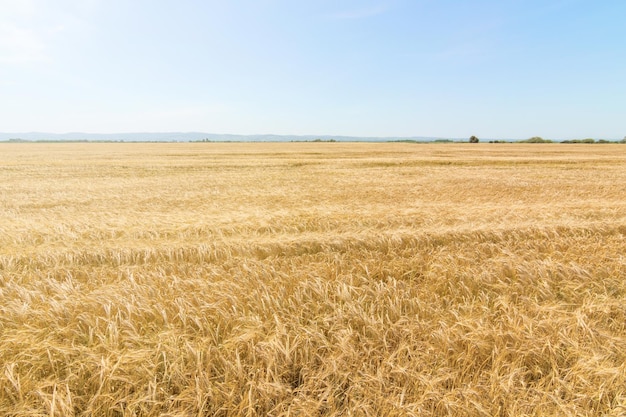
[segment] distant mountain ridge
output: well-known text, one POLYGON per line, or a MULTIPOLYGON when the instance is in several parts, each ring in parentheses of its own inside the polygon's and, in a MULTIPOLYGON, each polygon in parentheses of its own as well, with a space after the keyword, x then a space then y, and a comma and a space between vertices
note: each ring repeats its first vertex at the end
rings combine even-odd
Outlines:
MULTIPOLYGON (((445 138, 431 137, 372 137, 350 136, 318 135, 286 135, 264 134, 247 135, 227 134, 220 134, 196 132, 114 133, 87 133, 75 132, 58 134, 58 133, 31 132, 21 133, 0 133, 0 141, 18 140, 31 141, 111 141, 134 142, 187 142, 204 141, 227 142, 279 142, 302 141, 312 141, 317 140, 328 141, 332 140, 340 142, 379 142, 402 141, 423 141, 427 142, 441 140, 445 138)), ((456 138, 450 138, 450 140, 465 140, 456 138)))

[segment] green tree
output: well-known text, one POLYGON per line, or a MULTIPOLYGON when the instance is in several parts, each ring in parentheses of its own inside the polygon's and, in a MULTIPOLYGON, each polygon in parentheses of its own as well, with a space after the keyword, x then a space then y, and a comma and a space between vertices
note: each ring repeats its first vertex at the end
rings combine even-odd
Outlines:
POLYGON ((552 143, 552 141, 550 140, 544 139, 541 137, 536 136, 525 140, 519 141, 521 143, 552 143))
POLYGON ((472 135, 469 139, 469 143, 479 143, 479 140, 476 136, 472 135))

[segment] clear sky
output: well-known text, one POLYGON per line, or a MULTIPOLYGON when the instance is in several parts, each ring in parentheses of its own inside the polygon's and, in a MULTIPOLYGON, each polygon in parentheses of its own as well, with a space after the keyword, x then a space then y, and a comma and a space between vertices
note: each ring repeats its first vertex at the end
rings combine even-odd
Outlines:
POLYGON ((0 0, 0 132, 87 132, 92 133, 194 131, 241 134, 294 134, 380 136, 415 136, 501 138, 623 138, 626 133, 626 0, 111 0, 0 0))

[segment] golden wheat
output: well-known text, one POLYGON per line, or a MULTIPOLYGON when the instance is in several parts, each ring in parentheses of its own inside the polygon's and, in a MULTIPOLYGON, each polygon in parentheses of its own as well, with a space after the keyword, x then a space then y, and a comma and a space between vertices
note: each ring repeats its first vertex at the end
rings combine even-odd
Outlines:
POLYGON ((451 145, 308 143, 256 144, 73 144, 0 144, 0 415, 15 416, 260 416, 270 415, 561 416, 626 416, 626 145, 451 145))

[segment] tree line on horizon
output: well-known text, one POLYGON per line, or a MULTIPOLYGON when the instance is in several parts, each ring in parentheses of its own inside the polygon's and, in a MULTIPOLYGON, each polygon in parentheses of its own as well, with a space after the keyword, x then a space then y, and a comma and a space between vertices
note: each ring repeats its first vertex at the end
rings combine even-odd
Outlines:
MULTIPOLYGON (((620 140, 612 140, 587 138, 583 139, 574 139, 558 141, 543 138, 538 136, 536 136, 522 140, 489 140, 488 143, 553 143, 576 144, 626 144, 626 136, 620 140)), ((165 143, 169 141, 140 141, 108 140, 90 140, 86 139, 82 140, 31 140, 19 138, 13 138, 0 142, 17 143, 82 143, 86 142, 109 143, 165 143)), ((464 141, 450 139, 440 138, 439 139, 427 140, 404 139, 392 140, 386 142, 419 143, 463 143, 464 141)), ((341 141, 333 139, 315 139, 313 140, 303 140, 294 142, 327 142, 332 143, 341 141)), ((241 142, 239 141, 215 141, 207 138, 188 142, 218 143, 233 142, 241 142)), ((480 143, 480 139, 476 136, 472 135, 467 142, 472 143, 480 143)))
MULTIPOLYGON (((612 141, 604 139, 600 139, 596 140, 592 138, 578 139, 564 140, 557 142, 537 136, 535 136, 528 139, 515 141, 495 140, 490 140, 489 143, 555 143, 576 144, 580 143, 589 144, 602 144, 619 143, 626 144, 626 135, 622 140, 616 141, 612 141)), ((469 139, 469 143, 479 143, 480 141, 476 136, 472 135, 469 139)))

